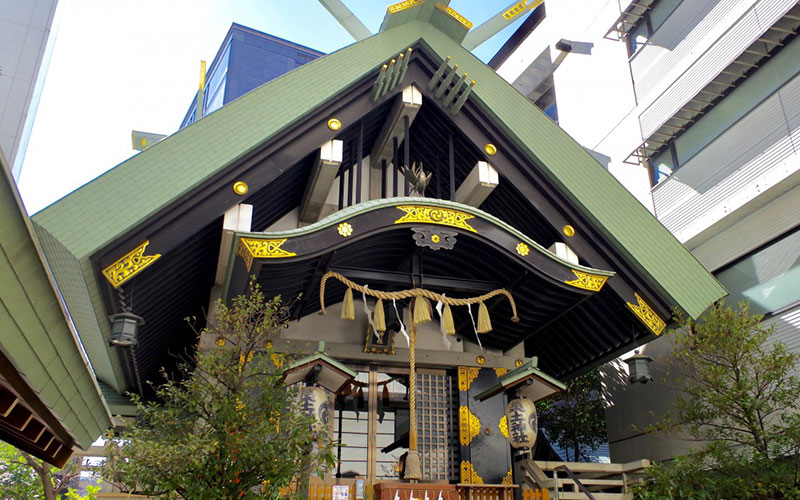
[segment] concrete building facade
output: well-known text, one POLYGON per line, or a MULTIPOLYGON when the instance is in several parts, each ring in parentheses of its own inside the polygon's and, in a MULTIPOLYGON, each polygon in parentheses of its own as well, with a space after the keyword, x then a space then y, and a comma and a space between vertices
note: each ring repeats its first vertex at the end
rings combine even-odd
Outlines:
POLYGON ((6 156, 11 167, 14 178, 18 179, 31 130, 49 59, 48 44, 50 37, 50 31, 55 15, 57 0, 0 0, 0 148, 6 156))
MULTIPOLYGON (((795 0, 641 0, 619 2, 553 1, 540 25, 498 66, 498 72, 541 107, 556 105, 559 124, 613 173, 729 290, 728 304, 749 298, 752 311, 765 315, 765 323, 775 325, 775 337, 793 350, 800 350, 800 288, 796 287, 800 252, 800 64, 800 40, 796 39, 800 22, 800 8, 795 0)), ((654 384, 630 386, 620 360, 605 367, 607 394, 612 405, 607 412, 612 461, 625 461, 637 458, 666 459, 687 448, 687 443, 645 435, 638 429, 669 408, 668 388, 658 380, 664 375, 659 358, 670 350, 670 338, 665 335, 642 348, 653 359, 654 384)))

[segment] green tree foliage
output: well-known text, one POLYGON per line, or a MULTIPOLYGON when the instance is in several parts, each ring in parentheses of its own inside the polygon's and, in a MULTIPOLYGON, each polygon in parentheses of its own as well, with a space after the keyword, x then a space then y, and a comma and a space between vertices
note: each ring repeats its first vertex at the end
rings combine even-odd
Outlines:
POLYGON ((8 444, 0 442, 0 498, 7 500, 55 500, 59 499, 78 500, 94 500, 94 495, 99 488, 88 486, 88 496, 81 496, 73 489, 69 488, 63 497, 56 492, 62 491, 69 482, 79 474, 78 462, 73 461, 66 467, 60 470, 53 467, 8 444))
POLYGON ((282 358, 271 350, 269 341, 283 325, 287 315, 278 298, 267 302, 258 286, 251 285, 249 295, 235 298, 230 305, 219 304, 216 316, 205 331, 225 346, 205 352, 198 352, 192 366, 183 366, 184 376, 181 381, 168 380, 156 389, 159 403, 145 402, 133 395, 138 408, 138 419, 116 438, 107 442, 106 450, 108 458, 103 468, 103 477, 126 489, 164 498, 181 498, 200 500, 279 498, 281 488, 287 486, 301 469, 331 469, 335 463, 332 444, 326 434, 312 432, 313 417, 300 414, 293 390, 285 388, 281 378, 282 358))
POLYGON ((711 308, 700 322, 677 315, 680 328, 675 335, 675 350, 667 360, 669 384, 679 392, 672 412, 650 430, 704 443, 701 450, 668 464, 650 468, 645 482, 637 488, 637 498, 800 498, 798 479, 800 472, 800 380, 794 374, 800 355, 788 351, 782 343, 768 341, 772 329, 761 324, 762 316, 750 315, 747 302, 733 308, 720 305, 711 308))
POLYGON ((540 425, 545 431, 548 437, 566 452, 566 461, 579 461, 587 459, 587 452, 599 446, 607 440, 605 425, 605 403, 601 395, 601 378, 599 370, 595 369, 570 381, 565 390, 537 404, 540 425))

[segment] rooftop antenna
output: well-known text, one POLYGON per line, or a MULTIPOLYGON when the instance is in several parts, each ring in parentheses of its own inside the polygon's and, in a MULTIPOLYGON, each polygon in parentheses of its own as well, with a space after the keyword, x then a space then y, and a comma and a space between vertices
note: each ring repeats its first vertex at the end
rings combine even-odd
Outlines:
POLYGON ((370 31, 344 4, 341 0, 318 0, 322 5, 353 38, 357 41, 365 39, 373 35, 370 31))

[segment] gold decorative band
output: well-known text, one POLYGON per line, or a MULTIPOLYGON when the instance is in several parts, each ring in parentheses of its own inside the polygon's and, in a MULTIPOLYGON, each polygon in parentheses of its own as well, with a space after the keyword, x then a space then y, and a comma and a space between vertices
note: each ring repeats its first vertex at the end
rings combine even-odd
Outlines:
POLYGON ((146 256, 144 254, 145 249, 150 242, 147 240, 119 259, 101 271, 102 273, 115 289, 146 268, 162 256, 158 254, 146 256))
POLYGON ((574 287, 594 291, 600 291, 607 280, 608 276, 595 275, 572 269, 572 271, 578 279, 569 281, 565 281, 565 283, 574 287))
POLYGON ((638 293, 634 294, 639 304, 634 305, 629 302, 625 303, 634 313, 654 334, 659 335, 664 331, 666 324, 652 309, 642 298, 638 293))
POLYGON ((408 205, 395 207, 405 212, 405 215, 395 221, 394 224, 409 223, 426 223, 442 225, 454 227, 477 233, 478 231, 466 221, 475 217, 470 214, 456 210, 427 206, 408 205))
POLYGON ((426 0, 405 0, 398 3, 391 5, 387 8, 388 12, 392 14, 423 4, 426 0))
POLYGON ((460 391, 468 391, 471 384, 479 374, 480 368, 476 367, 472 367, 458 366, 458 383, 460 391))
POLYGON ((484 484, 484 480, 477 474, 473 466, 469 460, 463 460, 460 465, 461 479, 461 483, 466 484, 484 484))
POLYGON ((286 238, 282 239, 263 239, 241 238, 239 247, 236 253, 243 258, 249 271, 254 258, 284 258, 296 256, 296 253, 290 252, 280 248, 287 240, 286 238))
POLYGON ((461 445, 468 446, 474 438, 480 434, 481 428, 480 420, 465 406, 459 406, 459 438, 461 445))
POLYGON ((504 415, 500 420, 498 426, 501 433, 506 439, 509 439, 507 420, 507 417, 504 415))
POLYGON ((473 23, 464 17, 459 13, 450 7, 439 3, 435 4, 436 8, 446 13, 451 17, 457 21, 464 27, 468 30, 473 27, 473 23))

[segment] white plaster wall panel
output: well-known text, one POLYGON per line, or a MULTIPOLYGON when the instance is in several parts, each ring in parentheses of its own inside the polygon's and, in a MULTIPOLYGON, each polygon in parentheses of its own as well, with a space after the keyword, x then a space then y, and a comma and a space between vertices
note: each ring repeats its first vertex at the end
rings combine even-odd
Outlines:
MULTIPOLYGON (((643 136, 648 137, 672 116, 756 40, 787 11, 796 4, 796 0, 761 0, 741 15, 732 26, 723 33, 675 79, 663 76, 668 66, 657 65, 653 67, 654 76, 673 83, 656 97, 640 116, 640 122, 643 136)), ((719 20, 716 27, 725 26, 732 14, 728 13, 719 20)), ((644 85, 636 81, 637 95, 642 92, 644 85)), ((718 11, 718 7, 727 2, 720 2, 708 17, 718 11)), ((694 49, 686 59, 693 59, 694 49)), ((647 100, 640 97, 640 105, 647 100)), ((664 57, 665 62, 672 58, 664 57)), ((732 8, 731 13, 737 10, 732 8)))
POLYGON ((12 165, 15 175, 18 175, 15 159, 21 144, 26 142, 30 127, 28 120, 29 109, 35 110, 35 102, 32 107, 37 80, 45 53, 51 24, 54 16, 57 0, 0 0, 0 67, 2 71, 0 78, 0 136, 4 153, 12 165))
POLYGON ((624 42, 603 38, 607 31, 621 13, 618 3, 612 0, 569 0, 547 4, 547 16, 526 39, 518 50, 498 69, 498 73, 512 83, 533 63, 537 55, 549 49, 552 57, 561 53, 553 47, 560 38, 593 43, 591 55, 569 54, 553 74, 559 113, 559 125, 573 138, 582 145, 611 158, 608 170, 646 207, 652 212, 652 199, 650 192, 649 175, 645 169, 625 162, 630 152, 641 144, 642 138, 624 42))
POLYGON ((13 79, 16 75, 19 57, 25 42, 26 34, 26 27, 22 25, 0 18, 0 67, 2 67, 2 78, 6 78, 13 79))
POLYGON ((756 1, 754 0, 694 0, 690 2, 682 2, 657 30, 645 46, 639 49, 630 59, 631 71, 640 103, 647 101, 651 94, 662 92, 700 56, 721 34, 725 27, 730 25, 756 1))
POLYGON ((709 235, 700 241, 689 240, 687 247, 706 268, 713 271, 753 251, 764 243, 774 239, 800 223, 800 171, 785 180, 779 185, 762 194, 745 207, 728 216, 720 224, 730 223, 724 228, 713 226, 708 231, 709 235))
POLYGON ((20 119, 25 113, 28 103, 27 98, 32 87, 29 82, 17 79, 13 79, 3 115, 0 119, 0 134, 13 136, 16 137, 18 131, 22 126, 25 121, 20 119))
POLYGON ((779 341, 785 345, 787 349, 793 352, 800 352, 800 307, 795 308, 784 312, 774 316, 764 321, 764 326, 774 326, 774 330, 769 339, 770 343, 779 341))
MULTIPOLYGON (((603 39, 602 36, 594 37, 589 36, 584 38, 574 37, 580 41, 588 40, 594 42, 591 55, 577 54, 569 54, 553 75, 558 109, 559 125, 581 144, 613 158, 619 155, 616 148, 598 147, 611 130, 629 114, 636 104, 627 65, 625 44, 621 42, 603 39)), ((629 153, 641 142, 637 124, 634 121, 635 128, 631 129, 634 138, 625 154, 629 153)))
POLYGON ((800 169, 800 160, 791 139, 800 123, 794 123, 795 130, 790 130, 786 117, 800 115, 800 100, 795 97, 800 91, 800 76, 797 76, 702 150, 668 178, 652 190, 657 218, 682 241, 686 241, 800 169))

